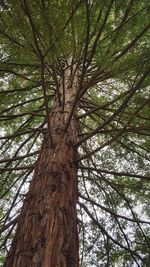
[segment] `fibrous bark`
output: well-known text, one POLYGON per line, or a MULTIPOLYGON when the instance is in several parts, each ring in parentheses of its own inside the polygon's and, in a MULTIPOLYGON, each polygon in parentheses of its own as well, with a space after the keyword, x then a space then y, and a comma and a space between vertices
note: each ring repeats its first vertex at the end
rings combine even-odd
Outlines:
POLYGON ((66 76, 65 84, 65 99, 64 106, 58 104, 58 98, 54 102, 54 106, 49 115, 52 132, 52 143, 49 142, 49 131, 46 132, 39 156, 35 168, 34 174, 30 186, 29 191, 23 204, 22 210, 18 222, 16 232, 12 245, 5 262, 4 267, 72 267, 79 267, 78 250, 77 215, 76 214, 77 188, 77 166, 74 162, 77 155, 77 152, 74 145, 77 141, 77 123, 74 114, 67 131, 63 131, 74 99, 77 86, 77 78, 75 74, 71 85, 66 76))

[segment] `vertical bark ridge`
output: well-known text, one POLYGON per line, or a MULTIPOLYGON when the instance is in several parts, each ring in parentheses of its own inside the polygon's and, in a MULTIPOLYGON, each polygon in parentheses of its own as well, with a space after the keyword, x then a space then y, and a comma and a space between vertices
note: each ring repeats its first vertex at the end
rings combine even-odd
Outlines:
POLYGON ((77 155, 77 151, 73 145, 77 142, 77 123, 74 115, 67 132, 63 130, 74 98, 77 82, 73 83, 73 87, 70 89, 68 81, 66 78, 65 89, 65 103, 63 113, 62 111, 62 107, 58 105, 56 101, 49 117, 51 121, 52 129, 53 147, 50 147, 48 141, 48 131, 45 135, 41 150, 36 164, 34 174, 19 218, 15 236, 10 250, 5 263, 3 267, 79 267, 78 250, 77 216, 76 212, 77 192, 77 166, 74 162, 77 155))

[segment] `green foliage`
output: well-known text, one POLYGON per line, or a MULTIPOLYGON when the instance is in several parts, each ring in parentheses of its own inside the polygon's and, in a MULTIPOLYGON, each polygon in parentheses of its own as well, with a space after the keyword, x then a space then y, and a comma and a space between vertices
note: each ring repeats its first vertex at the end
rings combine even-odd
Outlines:
MULTIPOLYGON (((43 135, 47 127, 47 107, 49 112, 55 101, 55 97, 60 93, 65 68, 72 68, 76 62, 79 76, 79 85, 76 95, 77 103, 74 105, 79 128, 79 173, 79 201, 78 206, 81 266, 106 266, 119 267, 148 266, 150 241, 148 220, 150 216, 149 203, 150 196, 149 173, 149 123, 150 117, 149 108, 150 64, 149 66, 150 50, 149 44, 150 36, 149 25, 150 13, 149 0, 138 1, 110 0, 90 1, 64 0, 26 1, 7 0, 0 3, 0 121, 1 125, 0 136, 1 146, 0 175, 0 197, 2 201, 0 207, 0 228, 2 229, 19 214, 21 205, 31 179, 35 161, 43 139, 43 135), (42 72, 44 67, 44 83, 46 90, 46 101, 43 92, 42 72)), ((5 252, 0 254, 0 265, 6 252, 13 234, 15 223, 2 232, 1 241, 1 248, 5 252)))

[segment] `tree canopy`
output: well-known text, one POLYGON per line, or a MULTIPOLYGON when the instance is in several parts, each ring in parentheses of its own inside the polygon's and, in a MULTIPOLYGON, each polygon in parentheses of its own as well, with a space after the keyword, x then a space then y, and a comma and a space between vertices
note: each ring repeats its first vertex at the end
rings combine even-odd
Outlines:
POLYGON ((149 152, 150 118, 149 114, 150 68, 150 48, 149 44, 150 36, 150 5, 148 0, 104 0, 65 0, 30 0, 3 0, 0 4, 0 110, 0 139, 1 143, 0 176, 0 235, 0 265, 9 248, 23 201, 31 180, 35 164, 46 129, 50 132, 53 125, 49 124, 48 116, 57 96, 63 111, 65 103, 65 91, 60 92, 60 83, 65 82, 65 70, 77 68, 79 79, 79 85, 76 91, 75 99, 64 130, 67 130, 75 109, 78 122, 78 141, 76 145, 79 153, 76 162, 78 166, 78 226, 80 241, 80 266, 131 266, 148 267, 150 260, 150 217, 149 202, 150 197, 149 152))

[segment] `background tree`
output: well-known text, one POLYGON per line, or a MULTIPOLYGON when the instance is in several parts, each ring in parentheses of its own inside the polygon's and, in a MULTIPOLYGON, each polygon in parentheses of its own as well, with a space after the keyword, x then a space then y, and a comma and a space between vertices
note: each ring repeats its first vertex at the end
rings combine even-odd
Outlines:
POLYGON ((0 221, 1 245, 0 260, 2 265, 4 256, 10 248, 4 266, 14 267, 35 266, 79 266, 78 259, 78 234, 79 242, 80 266, 149 266, 150 257, 149 214, 149 194, 150 190, 148 173, 149 155, 149 76, 150 69, 149 60, 150 55, 149 44, 149 22, 150 6, 148 0, 137 1, 111 0, 99 1, 81 0, 51 1, 3 0, 0 5, 1 62, 0 66, 1 80, 0 103, 1 137, 0 184, 1 192, 0 221))

